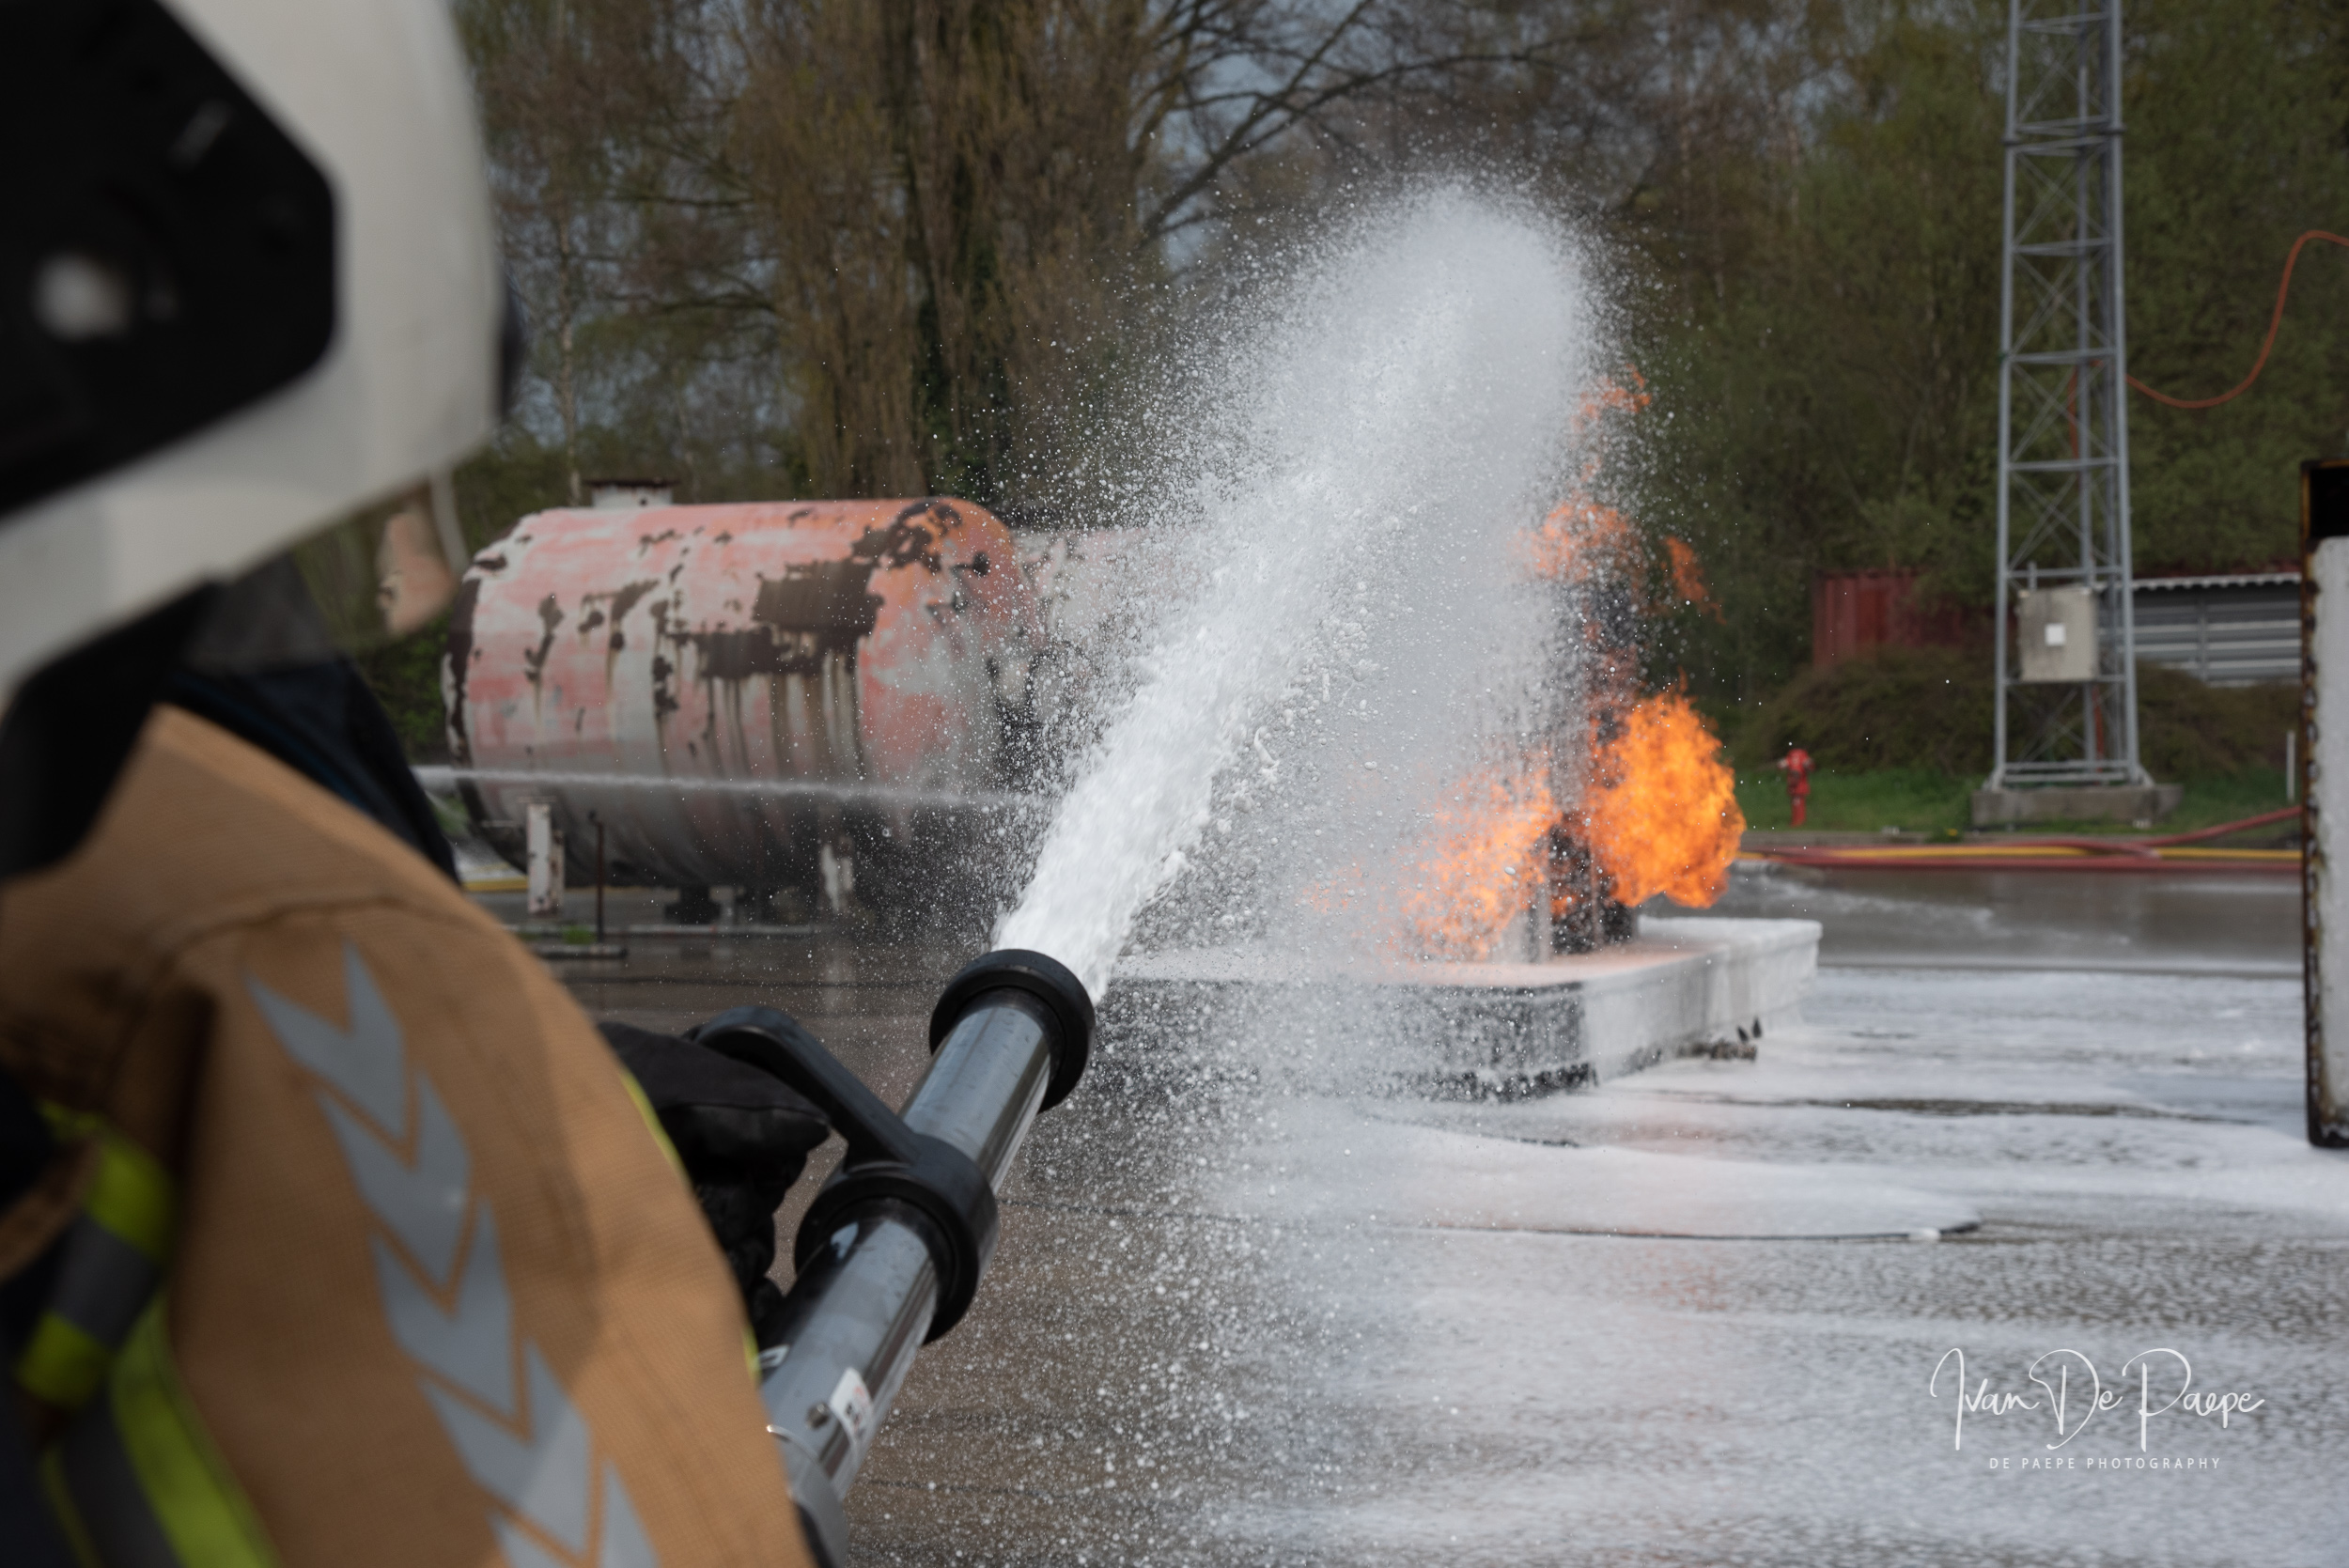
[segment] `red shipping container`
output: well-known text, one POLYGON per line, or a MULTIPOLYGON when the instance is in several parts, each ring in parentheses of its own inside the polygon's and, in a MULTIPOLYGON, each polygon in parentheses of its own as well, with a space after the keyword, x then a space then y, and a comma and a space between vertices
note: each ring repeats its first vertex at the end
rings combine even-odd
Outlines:
POLYGON ((1886 567, 1817 574, 1812 581, 1813 668, 1822 670, 1883 646, 1912 647, 1954 645, 1963 640, 1963 613, 1953 608, 1926 613, 1916 604, 1916 570, 1909 568, 1886 567))

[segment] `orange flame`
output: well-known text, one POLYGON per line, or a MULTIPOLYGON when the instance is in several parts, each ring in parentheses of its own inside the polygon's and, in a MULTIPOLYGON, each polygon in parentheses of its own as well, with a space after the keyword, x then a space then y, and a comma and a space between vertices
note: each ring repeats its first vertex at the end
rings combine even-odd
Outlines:
MULTIPOLYGON (((1618 715, 1611 739, 1594 737, 1590 784, 1579 810, 1562 815, 1550 794, 1548 758, 1532 754, 1455 790, 1450 804, 1435 813, 1435 837, 1400 905, 1408 931, 1427 956, 1474 962, 1489 957, 1504 927, 1534 903, 1557 868, 1565 878, 1548 892, 1552 914, 1567 913, 1588 872, 1570 872, 1581 845, 1612 897, 1633 907, 1661 893, 1688 907, 1708 906, 1722 893, 1745 826, 1719 742, 1683 693, 1675 690, 1641 700, 1618 715)), ((1600 463, 1591 460, 1567 498, 1516 543, 1520 564, 1533 577, 1573 586, 1610 581, 1635 586, 1646 578, 1648 558, 1631 519, 1594 497, 1600 463)), ((1606 379, 1584 396, 1574 422, 1579 431, 1611 415, 1636 413, 1653 400, 1635 368, 1625 367, 1630 389, 1606 379)), ((1693 548, 1666 537, 1672 591, 1681 601, 1717 614, 1693 548)))
POLYGON ((1711 613, 1718 620, 1722 618, 1721 613, 1710 597, 1698 556, 1694 549, 1676 537, 1667 536, 1664 541, 1669 556, 1674 595, 1692 607, 1711 613))
POLYGON ((1578 827, 1600 868, 1611 876, 1617 900, 1634 906, 1660 893, 1687 907, 1708 907, 1723 893, 1745 824, 1719 741, 1682 692, 1672 691, 1647 698, 1623 716, 1621 734, 1600 747, 1578 827))
POLYGON ((1601 377, 1594 386, 1583 394, 1571 426, 1578 433, 1597 423, 1610 412, 1636 412, 1649 406, 1655 396, 1646 390, 1644 380, 1635 366, 1626 365, 1622 368, 1632 384, 1627 390, 1609 377, 1601 377))
POLYGON ((1579 584, 1600 575, 1628 575, 1639 556, 1640 543, 1631 522, 1620 510, 1593 500, 1587 493, 1580 491, 1551 511, 1542 522, 1517 542, 1519 562, 1532 576, 1548 581, 1579 584))
POLYGON ((1512 784, 1496 777, 1465 784, 1455 792, 1453 803, 1435 812, 1436 844, 1418 866, 1418 880, 1404 892, 1400 908, 1423 953, 1457 961, 1481 961, 1489 956, 1504 926, 1528 908, 1543 877, 1548 835, 1558 813, 1548 785, 1530 770, 1512 784))
MULTIPOLYGON (((1548 581, 1579 584, 1606 574, 1629 579, 1636 576, 1643 551, 1636 529, 1620 510, 1596 500, 1591 492, 1603 465, 1595 455, 1585 461, 1572 492, 1516 546, 1520 563, 1531 575, 1548 581)), ((1578 434, 1614 414, 1632 415, 1654 401, 1636 367, 1626 365, 1623 371, 1632 384, 1629 389, 1604 376, 1582 396, 1571 424, 1578 434)))

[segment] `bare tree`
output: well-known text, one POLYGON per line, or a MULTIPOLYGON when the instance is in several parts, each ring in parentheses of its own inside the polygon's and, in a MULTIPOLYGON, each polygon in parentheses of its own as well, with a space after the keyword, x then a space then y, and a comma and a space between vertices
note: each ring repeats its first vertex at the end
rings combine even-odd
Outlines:
MULTIPOLYGON (((1012 494, 1080 391, 1109 375, 1148 285, 1167 275, 1172 237, 1227 219, 1249 169, 1307 135, 1341 138, 1340 113, 1385 94, 1528 58, 1527 31, 1432 29, 1407 0, 1361 0, 1338 9, 1308 0, 469 0, 466 13, 510 246, 540 322, 544 400, 575 492, 589 411, 629 401, 614 382, 637 374, 649 323, 701 353, 758 344, 769 356, 771 414, 789 425, 798 484, 841 495, 950 489, 994 501, 1012 494)), ((677 373, 654 374, 677 406, 677 373)))

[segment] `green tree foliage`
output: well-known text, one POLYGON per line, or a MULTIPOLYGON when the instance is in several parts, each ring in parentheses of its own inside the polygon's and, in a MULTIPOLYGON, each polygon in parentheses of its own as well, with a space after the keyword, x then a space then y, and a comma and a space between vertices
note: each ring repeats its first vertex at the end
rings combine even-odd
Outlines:
POLYGON ((525 474, 474 479, 483 493, 578 501, 584 477, 621 470, 678 479, 685 499, 957 493, 990 504, 1039 503, 1127 368, 1144 359, 1177 250, 1194 226, 1216 221, 1243 170, 1346 101, 1447 68, 1417 48, 1407 4, 1327 8, 1307 0, 460 0, 509 249, 538 329, 523 427, 488 460, 525 474), (545 486, 548 451, 559 450, 559 493, 545 486))
MULTIPOLYGON (((1776 147, 1761 145, 1737 189, 1748 202, 1734 270, 1675 288, 1677 309, 1657 312, 1639 337, 1667 424, 1654 441, 1651 471, 1637 508, 1649 523, 1696 544, 1724 616, 1689 645, 1670 648, 1712 696, 1750 703, 1782 682, 1808 655, 1811 578, 1824 568, 1891 565, 1922 568, 1928 595, 1979 597, 1989 585, 1988 523, 1995 427, 2000 124, 1987 38, 1978 20, 1921 22, 1890 7, 1872 27, 1836 42, 1817 79, 1821 100, 1776 147)), ((1688 241, 1687 226, 1661 213, 1642 240, 1649 254, 1688 241)))
MULTIPOLYGON (((2248 372, 2272 312, 2279 272, 2294 239, 2310 228, 2349 234, 2349 20, 2341 8, 2282 0, 2216 5, 2186 0, 2141 0, 2129 8, 2127 180, 2129 346, 2132 374, 2155 389, 2187 400, 2218 396, 2248 372)), ((2129 404, 2136 557, 2140 571, 2200 572, 2296 561, 2299 461, 2349 451, 2349 252, 2315 244, 2301 256, 2274 353, 2249 393, 2212 411, 2174 411, 2139 395, 2129 404)))
POLYGON ((382 702, 409 758, 415 762, 445 762, 449 754, 444 706, 441 694, 441 667, 447 631, 445 613, 407 636, 360 654, 356 660, 365 678, 382 702))
POLYGON ((2140 663, 2139 686, 2140 745, 2143 762, 2157 779, 2197 779, 2239 773, 2251 768, 2281 769, 2284 762, 2284 737, 2297 725, 2301 692, 2295 685, 2275 684, 2238 688, 2210 688, 2185 671, 2140 663))
MULTIPOLYGON (((1815 68, 1788 101, 1796 128, 1777 143, 1750 137, 1730 151, 1723 214, 1667 188, 1638 235, 1667 307, 1649 312, 1639 342, 1670 425, 1657 440, 1640 507, 1649 523, 1699 544, 1725 619, 1658 650, 1716 703, 1754 702, 1794 675, 1809 655, 1809 582, 1816 572, 1889 565, 1920 568, 1927 600, 1986 605, 1992 585, 2005 6, 1923 7, 1885 0, 1803 23, 1815 68), (1709 277, 1690 265, 1709 251, 1725 258, 1709 277)), ((2251 366, 2294 236, 2349 223, 2349 20, 2337 8, 2279 0, 2152 0, 2127 8, 2126 275, 2132 371, 2156 389, 2192 398, 2225 391, 2251 366)), ((2225 571, 2283 561, 2295 554, 2298 459, 2342 449, 2349 433, 2349 367, 2339 349, 2349 256, 2314 250, 2305 257, 2275 357, 2252 393, 2217 411, 2176 411, 2138 395, 2130 399, 2136 553, 2140 571, 2225 571)))

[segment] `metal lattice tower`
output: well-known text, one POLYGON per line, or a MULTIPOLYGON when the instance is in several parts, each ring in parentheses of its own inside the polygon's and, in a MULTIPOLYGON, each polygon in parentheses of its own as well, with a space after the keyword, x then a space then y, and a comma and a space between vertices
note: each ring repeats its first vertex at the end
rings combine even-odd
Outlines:
POLYGON ((2012 0, 2010 13, 1999 427, 1997 745, 1991 789, 2034 784, 2143 784, 2151 782, 2139 762, 2131 573, 2123 257, 2120 0, 2012 0), (2072 628, 2093 636, 2093 658, 2076 641, 2072 665, 2059 673, 2065 632, 2046 629, 2046 617, 2063 613, 2068 601, 2072 628), (2018 638, 2042 638, 2030 659, 2018 638))

